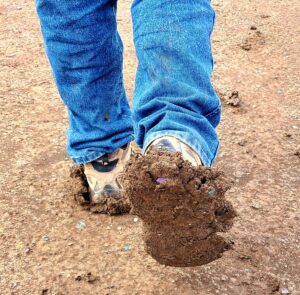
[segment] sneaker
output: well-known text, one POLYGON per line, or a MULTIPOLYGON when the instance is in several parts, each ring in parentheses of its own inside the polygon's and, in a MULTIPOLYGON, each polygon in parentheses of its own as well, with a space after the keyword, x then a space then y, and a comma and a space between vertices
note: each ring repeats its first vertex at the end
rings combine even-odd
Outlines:
POLYGON ((172 136, 163 136, 152 141, 146 150, 145 154, 151 150, 151 149, 164 150, 169 152, 174 153, 178 152, 181 153, 183 159, 189 161, 193 166, 197 166, 202 165, 200 158, 196 152, 189 146, 177 138, 172 136))
POLYGON ((115 198, 119 198, 123 196, 123 189, 121 185, 119 180, 124 168, 125 163, 128 161, 131 155, 131 150, 130 143, 116 150, 114 153, 104 155, 96 160, 91 162, 84 165, 84 171, 89 185, 90 191, 91 203, 94 204, 101 203, 108 198, 112 197, 115 198))

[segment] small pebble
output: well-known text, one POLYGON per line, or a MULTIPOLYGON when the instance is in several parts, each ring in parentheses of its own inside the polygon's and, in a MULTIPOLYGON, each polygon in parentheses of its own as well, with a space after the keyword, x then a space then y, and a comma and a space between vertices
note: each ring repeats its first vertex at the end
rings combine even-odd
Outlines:
POLYGON ((246 268, 245 267, 244 272, 249 273, 253 272, 252 271, 251 269, 246 268))
POLYGON ((209 190, 208 193, 210 196, 214 196, 216 194, 216 190, 213 188, 209 190))
POLYGON ((242 140, 238 142, 238 145, 243 146, 245 146, 247 142, 246 140, 242 140))
POLYGON ((261 208, 262 207, 258 204, 254 203, 250 205, 251 208, 256 209, 257 209, 257 210, 261 208))
POLYGON ((156 181, 159 185, 160 184, 167 182, 168 179, 163 177, 160 177, 156 179, 156 181))
POLYGON ((281 289, 281 294, 285 295, 290 294, 288 289, 284 287, 284 288, 281 289))
POLYGON ((45 235, 41 238, 45 241, 49 241, 49 237, 46 235, 45 235))
POLYGON ((80 230, 82 230, 86 228, 86 223, 82 220, 81 220, 76 224, 76 228, 80 230))
POLYGON ((138 220, 138 217, 135 217, 133 220, 135 223, 138 222, 139 218, 138 220))
POLYGON ((70 242, 69 241, 68 246, 72 246, 73 244, 74 243, 70 242))
POLYGON ((125 246, 124 244, 123 250, 126 252, 130 251, 131 248, 130 245, 126 244, 125 246))
POLYGON ((123 229, 121 228, 123 227, 119 226, 118 225, 117 230, 121 231, 123 229))
POLYGON ((25 254, 30 254, 32 251, 33 250, 29 247, 25 248, 25 252, 24 250, 25 254))

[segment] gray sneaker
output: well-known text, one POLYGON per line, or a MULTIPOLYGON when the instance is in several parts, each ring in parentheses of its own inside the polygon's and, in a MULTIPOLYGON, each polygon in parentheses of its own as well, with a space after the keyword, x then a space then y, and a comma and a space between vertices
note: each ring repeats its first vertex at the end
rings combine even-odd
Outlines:
POLYGON ((123 189, 121 185, 119 180, 124 168, 125 163, 128 161, 131 155, 131 147, 129 143, 121 148, 110 154, 106 154, 96 160, 91 162, 84 165, 84 171, 89 185, 91 198, 91 203, 97 204, 110 197, 121 197, 123 194, 123 189))
POLYGON ((197 166, 202 165, 202 163, 197 153, 189 146, 177 138, 172 136, 165 136, 158 138, 151 142, 146 150, 145 154, 151 150, 152 148, 160 150, 165 150, 172 153, 178 152, 181 153, 183 159, 189 161, 193 166, 197 166))

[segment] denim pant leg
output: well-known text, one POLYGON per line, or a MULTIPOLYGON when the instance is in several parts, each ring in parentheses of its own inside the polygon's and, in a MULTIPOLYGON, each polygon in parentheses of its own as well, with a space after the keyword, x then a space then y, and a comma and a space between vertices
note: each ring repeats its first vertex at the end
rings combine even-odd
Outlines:
POLYGON ((209 0, 135 0, 132 6, 132 13, 135 45, 138 59, 138 66, 133 103, 133 116, 135 123, 135 134, 137 143, 145 149, 153 139, 166 135, 172 135, 180 139, 192 147, 199 155, 204 165, 208 166, 212 165, 217 153, 219 143, 215 128, 220 120, 221 109, 220 102, 211 83, 211 75, 213 68, 213 62, 210 41, 210 37, 214 23, 214 13, 209 0))
POLYGON ((69 120, 67 151, 69 155, 75 163, 84 163, 89 162, 101 156, 105 153, 110 153, 133 139, 133 131, 131 114, 124 89, 122 78, 122 64, 123 46, 116 25, 116 0, 74 0, 70 1, 52 0, 37 0, 37 11, 39 16, 47 54, 52 67, 55 80, 61 97, 68 108, 69 120))

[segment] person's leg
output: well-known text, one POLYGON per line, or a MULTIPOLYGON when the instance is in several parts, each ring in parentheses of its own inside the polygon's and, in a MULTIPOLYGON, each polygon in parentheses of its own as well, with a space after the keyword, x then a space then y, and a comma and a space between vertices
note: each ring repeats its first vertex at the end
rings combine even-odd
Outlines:
POLYGON ((67 152, 75 163, 85 163, 93 161, 107 153, 111 153, 133 139, 133 132, 131 115, 122 80, 122 54, 123 46, 117 30, 116 19, 116 0, 37 0, 37 10, 40 20, 47 53, 59 92, 68 109, 69 121, 67 152))
POLYGON ((221 105, 211 83, 211 75, 213 67, 213 63, 211 51, 210 38, 214 23, 214 13, 209 0, 135 0, 132 7, 134 38, 139 63, 138 66, 133 103, 133 114, 135 122, 135 133, 137 143, 145 150, 153 140, 166 135, 174 136, 190 146, 199 156, 204 165, 209 166, 213 163, 217 153, 219 143, 215 128, 220 121, 221 105))

